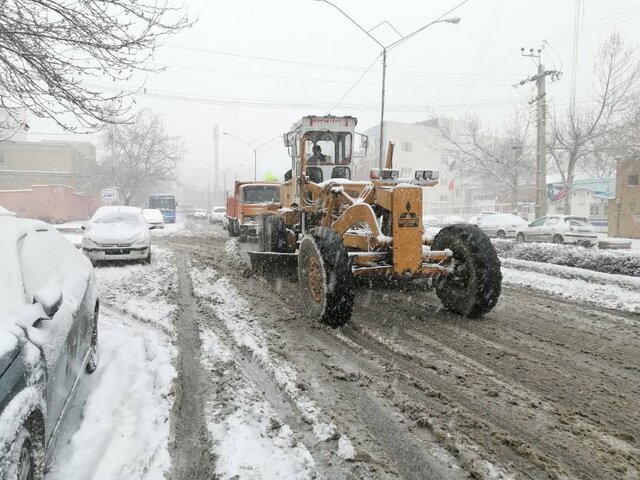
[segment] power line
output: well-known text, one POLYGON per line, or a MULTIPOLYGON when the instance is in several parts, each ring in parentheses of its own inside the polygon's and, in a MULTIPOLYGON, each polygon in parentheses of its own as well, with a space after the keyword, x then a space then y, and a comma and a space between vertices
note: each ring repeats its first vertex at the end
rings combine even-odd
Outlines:
POLYGON ((331 113, 331 111, 337 107, 351 92, 358 84, 369 72, 377 62, 381 55, 378 55, 373 61, 367 70, 366 70, 362 74, 335 104, 328 110, 327 115, 331 113))

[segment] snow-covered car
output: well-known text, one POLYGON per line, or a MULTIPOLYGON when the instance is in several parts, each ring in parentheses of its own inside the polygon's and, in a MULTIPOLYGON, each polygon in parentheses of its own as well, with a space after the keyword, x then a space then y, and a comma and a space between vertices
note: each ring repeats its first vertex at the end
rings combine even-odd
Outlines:
POLYGON ((55 228, 68 240, 77 248, 80 249, 82 244, 83 233, 82 227, 87 223, 84 221, 74 221, 55 225, 55 228))
POLYGON ((445 216, 441 219, 441 223, 443 226, 448 225, 459 224, 466 223, 465 219, 459 216, 453 215, 447 215, 449 216, 445 216))
POLYGON ((226 216, 226 207, 213 207, 210 213, 209 214, 209 222, 213 224, 214 223, 222 223, 226 216))
POLYGON ((423 215, 423 225, 426 226, 435 226, 440 225, 440 221, 438 219, 435 215, 423 215))
POLYGON ((97 368, 97 327, 99 302, 92 264, 52 226, 43 222, 0 215, 0 477, 4 480, 41 479, 45 465, 57 435, 65 421, 65 408, 84 372, 91 373, 97 368))
POLYGON ((516 241, 521 242, 551 242, 561 244, 565 243, 591 246, 597 244, 597 234, 594 228, 585 217, 581 217, 568 215, 549 215, 535 220, 531 223, 516 230, 516 241))
POLYGON ((516 215, 505 213, 499 213, 501 214, 487 215, 479 220, 477 225, 488 237, 496 237, 501 239, 510 238, 515 238, 517 229, 526 227, 528 222, 516 215))
POLYGON ((481 214, 471 216, 467 221, 467 223, 477 226, 479 221, 485 217, 489 215, 493 215, 497 213, 497 212, 488 211, 484 211, 480 213, 481 214))
POLYGON ((5 207, 0 206, 0 216, 15 216, 15 213, 4 208, 5 207))
POLYGON ((195 209, 195 211, 193 215, 193 218, 200 220, 206 219, 207 217, 207 211, 204 209, 195 209))
POLYGON ((151 226, 157 229, 162 229, 165 227, 163 213, 158 209, 143 209, 142 212, 147 225, 151 226))
POLYGON ((136 207, 120 206, 105 206, 99 208, 86 225, 82 245, 83 253, 95 264, 101 261, 131 261, 142 260, 147 263, 151 263, 151 236, 149 230, 154 227, 147 225, 141 209, 136 207))

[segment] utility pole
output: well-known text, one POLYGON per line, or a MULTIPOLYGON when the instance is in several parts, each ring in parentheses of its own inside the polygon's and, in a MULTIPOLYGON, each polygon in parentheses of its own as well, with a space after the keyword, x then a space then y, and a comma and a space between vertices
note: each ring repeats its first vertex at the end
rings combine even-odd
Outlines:
POLYGON ((536 160, 536 194, 535 217, 539 218, 547 214, 547 195, 546 174, 547 170, 546 157, 546 76, 549 76, 554 80, 559 79, 561 72, 554 70, 545 70, 541 60, 542 48, 535 51, 531 48, 527 54, 523 46, 521 49, 522 56, 538 59, 538 65, 537 74, 529 78, 520 81, 515 87, 523 85, 530 82, 535 82, 537 86, 537 97, 529 103, 536 102, 537 110, 536 160))
POLYGON ((213 131, 214 149, 214 198, 217 203, 218 198, 219 186, 219 150, 218 146, 219 144, 220 133, 218 124, 215 124, 213 131))

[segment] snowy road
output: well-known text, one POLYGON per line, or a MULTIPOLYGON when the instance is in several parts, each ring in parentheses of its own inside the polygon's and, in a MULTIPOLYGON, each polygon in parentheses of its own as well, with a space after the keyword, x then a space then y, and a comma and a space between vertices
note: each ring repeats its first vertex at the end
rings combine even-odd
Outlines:
POLYGON ((264 278, 251 275, 243 252, 247 247, 228 239, 220 227, 193 221, 155 238, 158 247, 152 266, 112 267, 97 270, 103 302, 112 306, 101 315, 101 364, 96 376, 84 382, 72 411, 78 419, 54 457, 54 467, 46 478, 147 479, 394 478, 638 478, 640 474, 640 328, 636 280, 586 274, 555 267, 506 262, 504 291, 498 306, 482 320, 466 320, 442 311, 437 297, 421 285, 358 287, 352 324, 335 331, 307 320, 300 311, 297 284, 289 278, 264 278))

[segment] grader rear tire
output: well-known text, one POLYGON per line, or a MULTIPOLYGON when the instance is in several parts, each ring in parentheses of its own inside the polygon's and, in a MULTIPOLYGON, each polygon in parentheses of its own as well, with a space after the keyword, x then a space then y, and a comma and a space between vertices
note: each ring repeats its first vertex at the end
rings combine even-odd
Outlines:
POLYGON ((298 259, 298 275, 304 308, 308 315, 322 323, 335 327, 341 326, 350 320, 353 307, 354 293, 350 260, 340 237, 332 229, 325 227, 316 227, 305 234, 300 245, 298 259))
POLYGON ((501 292, 501 284, 502 276, 500 268, 500 262, 496 251, 488 237, 475 225, 457 224, 443 228, 435 237, 431 249, 436 250, 450 249, 453 253, 453 259, 454 271, 448 274, 434 277, 433 282, 436 293, 445 307, 451 311, 472 318, 477 318, 490 311, 496 304, 501 292))

